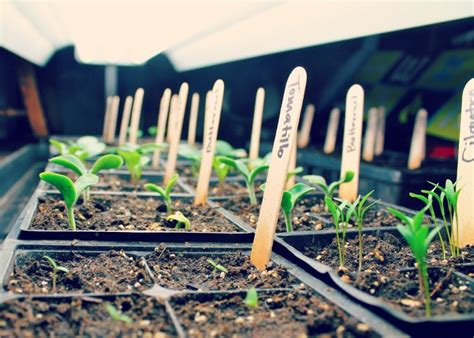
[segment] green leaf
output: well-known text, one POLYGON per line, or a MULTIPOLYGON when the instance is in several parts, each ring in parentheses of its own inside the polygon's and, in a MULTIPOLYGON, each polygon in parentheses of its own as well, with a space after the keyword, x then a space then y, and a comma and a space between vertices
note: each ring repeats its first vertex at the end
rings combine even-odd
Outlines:
POLYGON ((160 150, 164 150, 168 147, 164 144, 160 144, 150 143, 146 143, 148 144, 143 144, 138 146, 135 150, 140 153, 143 154, 148 154, 152 153, 156 150, 158 149, 160 150))
POLYGON ((315 188, 310 186, 303 183, 297 183, 289 189, 287 190, 290 194, 291 196, 292 204, 295 205, 299 199, 300 199, 305 195, 315 190, 315 188))
POLYGON ((74 183, 77 195, 76 196, 76 200, 73 202, 75 203, 77 199, 84 190, 98 183, 99 179, 96 175, 87 173, 81 176, 74 183))
POLYGON ((90 136, 82 136, 84 137, 80 137, 76 142, 76 146, 77 145, 87 154, 86 158, 88 158, 96 156, 104 152, 106 148, 106 144, 102 142, 99 141, 96 137, 90 136))
POLYGON ((256 308, 258 305, 258 295, 257 290, 253 287, 247 291, 245 299, 245 303, 248 307, 252 308, 256 308))
POLYGON ((223 182, 227 176, 230 169, 230 166, 225 163, 224 163, 219 160, 223 157, 217 156, 216 155, 213 159, 212 166, 219 180, 219 182, 223 182))
MULTIPOLYGON (((282 209, 289 215, 290 215, 292 210, 294 207, 293 201, 292 200, 292 196, 290 192, 286 191, 284 191, 282 195, 281 208, 282 209)), ((263 188, 261 187, 260 187, 261 189, 263 188)))
POLYGON ((118 150, 118 153, 123 159, 132 178, 137 179, 139 179, 141 175, 141 158, 142 158, 141 154, 135 151, 118 150))
POLYGON ((71 170, 80 176, 86 173, 88 171, 87 170, 82 162, 79 158, 74 155, 68 154, 65 155, 57 156, 50 159, 49 162, 59 165, 71 170))
POLYGON ((325 197, 325 203, 333 217, 334 222, 335 224, 339 224, 340 223, 339 220, 340 219, 339 210, 337 206, 333 200, 329 197, 325 197))
POLYGON ((109 154, 107 155, 101 156, 100 158, 96 160, 90 172, 90 173, 95 174, 99 173, 102 170, 115 169, 121 167, 123 163, 123 161, 122 157, 115 155, 109 154))
POLYGON ((48 255, 44 255, 43 258, 45 258, 49 263, 55 271, 58 266, 55 260, 49 256, 48 255))
POLYGON ((166 191, 166 196, 169 196, 175 184, 179 178, 179 174, 176 173, 172 175, 166 187, 165 193, 166 191))
POLYGON ((218 270, 223 272, 227 274, 229 270, 222 265, 217 263, 213 260, 211 259, 207 259, 207 262, 212 266, 214 270, 218 270))
POLYGON ((259 174, 269 169, 269 165, 262 165, 257 167, 256 167, 250 172, 249 179, 249 183, 252 184, 254 184, 253 183, 259 174))
POLYGON ((185 228, 185 230, 189 230, 191 229, 191 225, 189 219, 184 216, 180 211, 178 211, 173 214, 170 215, 165 219, 170 220, 174 220, 179 223, 175 226, 179 229, 180 225, 184 224, 185 228))
POLYGON ((156 185, 151 183, 148 183, 144 185, 144 187, 146 190, 154 192, 159 194, 164 198, 166 199, 167 198, 167 194, 165 190, 162 188, 156 185))
POLYGON ((78 196, 75 185, 72 180, 68 177, 57 173, 48 172, 44 172, 39 175, 42 180, 56 187, 60 192, 66 204, 67 208, 71 208, 77 200, 78 196))
POLYGON ((311 184, 317 185, 323 192, 326 195, 330 194, 329 193, 327 183, 324 177, 317 175, 306 175, 302 177, 304 178, 303 179, 307 181, 311 184))
POLYGON ((56 268, 56 271, 60 271, 65 273, 69 273, 69 269, 68 269, 65 267, 60 266, 56 268))
POLYGON ((226 164, 231 167, 237 169, 247 182, 250 182, 250 173, 246 165, 240 160, 236 160, 226 157, 221 157, 220 160, 221 162, 226 164))
POLYGON ((67 153, 67 145, 62 142, 61 142, 58 140, 50 138, 49 141, 50 144, 54 147, 55 147, 58 153, 58 154, 63 155, 67 153))
POLYGON ((402 221, 407 225, 411 225, 412 223, 412 219, 404 214, 404 213, 396 209, 389 207, 386 209, 393 215, 398 218, 402 221))

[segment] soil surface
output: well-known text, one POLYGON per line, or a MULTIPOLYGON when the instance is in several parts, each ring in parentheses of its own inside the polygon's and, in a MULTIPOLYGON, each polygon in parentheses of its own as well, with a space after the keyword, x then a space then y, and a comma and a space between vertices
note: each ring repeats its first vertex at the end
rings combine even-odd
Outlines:
POLYGON ((186 330, 189 337, 317 337, 378 337, 367 324, 361 323, 349 316, 339 308, 308 291, 306 289, 288 292, 258 293, 259 303, 256 308, 248 308, 244 302, 245 294, 215 294, 191 295, 176 299, 172 301, 173 307, 179 320, 186 330))
POLYGON ((109 251, 101 254, 92 254, 72 252, 59 254, 46 253, 42 254, 30 254, 22 253, 16 256, 13 272, 8 281, 6 289, 14 293, 35 294, 60 293, 110 293, 139 291, 149 288, 153 285, 152 279, 146 269, 142 258, 127 254, 122 251, 109 251), (56 290, 52 290, 52 268, 48 261, 42 256, 48 255, 54 259, 56 263, 68 269, 69 273, 57 272, 56 290))
POLYGON ((0 305, 0 337, 138 337, 165 337, 178 336, 164 306, 152 298, 134 295, 114 298, 107 300, 90 297, 72 299, 60 298, 47 301, 30 299, 10 301, 0 305), (113 320, 106 307, 107 302, 111 304, 118 310, 132 320, 130 324, 117 320, 113 320))
POLYGON ((265 271, 260 272, 255 268, 246 254, 240 253, 235 253, 220 255, 177 253, 170 252, 164 245, 155 249, 154 253, 147 257, 147 261, 154 275, 155 280, 161 286, 173 289, 204 290, 238 290, 247 289, 251 287, 260 288, 288 288, 296 284, 300 282, 284 268, 273 262, 269 263, 265 271), (227 269, 228 273, 218 270, 214 270, 208 259, 212 259, 216 263, 221 265, 227 269))
MULTIPOLYGON (((363 259, 362 272, 358 274, 358 266, 359 244, 358 237, 348 240, 346 244, 346 258, 344 268, 339 268, 339 259, 336 239, 329 244, 320 242, 304 248, 305 255, 314 259, 337 270, 343 280, 368 293, 386 300, 394 307, 416 317, 424 317, 424 311, 423 302, 420 294, 415 260, 408 246, 400 239, 388 233, 363 236, 363 259)), ((428 253, 429 260, 427 265, 443 267, 430 269, 430 289, 432 293, 432 313, 441 315, 451 313, 465 313, 474 311, 474 295, 471 291, 468 281, 457 276, 456 271, 459 264, 471 263, 474 256, 474 250, 471 246, 463 250, 461 257, 451 258, 448 253, 447 259, 443 259, 440 241, 433 241, 428 253)))
MULTIPOLYGON (((163 201, 157 198, 140 198, 134 195, 124 196, 100 195, 92 195, 91 201, 85 205, 81 200, 75 209, 76 226, 78 230, 101 231, 184 231, 184 228, 176 229, 176 221, 165 219, 169 214, 163 201)), ((180 211, 191 221, 191 231, 198 232, 216 232, 239 231, 238 227, 229 221, 214 208, 207 205, 203 206, 194 206, 191 200, 174 198, 172 202, 172 212, 180 211)), ((29 228, 39 230, 69 230, 64 202, 56 195, 46 195, 39 198, 37 209, 29 228)))

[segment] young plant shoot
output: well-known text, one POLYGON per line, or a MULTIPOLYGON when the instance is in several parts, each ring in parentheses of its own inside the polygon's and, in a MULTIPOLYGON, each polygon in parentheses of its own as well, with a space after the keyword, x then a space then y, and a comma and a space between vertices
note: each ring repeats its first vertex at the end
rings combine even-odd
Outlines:
POLYGON ((142 169, 150 162, 150 157, 146 156, 152 152, 157 149, 165 149, 165 145, 161 144, 147 143, 149 144, 135 145, 126 145, 119 148, 110 149, 112 152, 116 152, 120 157, 122 157, 130 174, 131 179, 131 183, 136 185, 139 181, 141 177, 142 173, 142 169))
POLYGON ((105 305, 106 309, 110 316, 114 321, 119 322, 121 321, 127 324, 129 324, 133 323, 133 320, 128 316, 124 314, 120 311, 114 306, 110 303, 106 303, 105 305))
POLYGON ((401 220, 404 224, 397 225, 398 230, 407 242, 417 263, 418 275, 420 291, 424 294, 425 304, 425 313, 427 317, 431 317, 430 292, 426 259, 427 254, 430 244, 440 229, 440 227, 436 227, 430 230, 430 228, 423 225, 423 220, 425 216, 425 213, 429 206, 425 206, 422 210, 417 213, 413 218, 407 216, 400 211, 392 208, 388 208, 389 212, 401 220))
POLYGON ((179 174, 174 174, 170 179, 168 183, 165 188, 160 187, 154 184, 150 183, 145 184, 144 187, 147 190, 157 193, 162 196, 164 200, 166 205, 167 213, 171 213, 172 211, 171 200, 171 192, 175 184, 179 178, 179 174))
POLYGON ((347 171, 344 176, 344 177, 337 181, 333 182, 328 185, 324 177, 316 175, 306 175, 302 177, 311 184, 317 185, 323 192, 326 198, 332 199, 335 191, 338 189, 341 184, 351 182, 354 177, 354 171, 347 171))
POLYGON ((217 177, 218 177, 219 185, 222 186, 230 170, 230 166, 225 163, 224 164, 221 160, 222 157, 218 156, 214 156, 212 166, 215 172, 217 177))
POLYGON ((185 158, 191 162, 191 172, 193 177, 198 177, 199 169, 200 171, 201 157, 201 151, 194 146, 192 146, 188 144, 184 144, 179 146, 179 155, 185 158))
POLYGON ((228 273, 228 269, 223 266, 224 265, 219 264, 213 260, 211 259, 207 259, 207 261, 211 266, 213 269, 212 273, 214 273, 218 270, 225 273, 226 274, 228 273))
POLYGON ((191 230, 191 224, 189 219, 182 214, 182 212, 178 211, 175 212, 175 213, 168 216, 167 216, 166 220, 172 220, 177 222, 176 225, 176 229, 179 229, 183 227, 187 231, 191 230))
POLYGON ((65 143, 55 139, 50 139, 49 141, 52 146, 56 148, 58 154, 63 155, 74 155, 78 157, 82 162, 89 158, 99 155, 105 151, 106 147, 105 143, 99 141, 96 137, 90 136, 84 136, 77 139, 76 142, 71 142, 65 143))
POLYGON ((246 150, 241 148, 233 148, 231 144, 225 141, 221 140, 217 140, 216 143, 216 152, 215 150, 216 155, 226 157, 237 159, 238 158, 244 158, 248 155, 247 154, 246 150))
POLYGON ((257 290, 253 287, 247 291, 246 296, 244 301, 247 307, 252 308, 257 308, 258 306, 258 295, 257 290))
POLYGON ((82 193, 90 187, 98 183, 99 177, 91 173, 87 173, 81 176, 74 182, 69 177, 56 173, 48 172, 44 172, 39 175, 41 179, 57 188, 63 197, 66 206, 69 225, 71 230, 76 230, 76 227, 73 208, 82 193))
MULTIPOLYGON (((315 188, 307 185, 303 183, 298 183, 289 189, 283 192, 281 204, 281 209, 283 213, 287 232, 293 232, 292 217, 292 212, 297 203, 302 197, 311 192, 315 190, 315 188)), ((264 192, 265 187, 265 183, 259 188, 264 192)))
POLYGON ((60 272, 69 273, 69 270, 65 267, 59 265, 54 259, 49 256, 46 255, 42 257, 45 258, 48 262, 50 265, 52 269, 52 290, 54 293, 56 289, 57 273, 60 272))
POLYGON ((244 178, 248 192, 251 205, 256 205, 257 201, 255 193, 255 185, 254 187, 255 180, 259 174, 268 169, 269 165, 264 165, 257 167, 250 171, 242 160, 237 160, 226 157, 221 157, 219 161, 233 168, 237 169, 244 178))

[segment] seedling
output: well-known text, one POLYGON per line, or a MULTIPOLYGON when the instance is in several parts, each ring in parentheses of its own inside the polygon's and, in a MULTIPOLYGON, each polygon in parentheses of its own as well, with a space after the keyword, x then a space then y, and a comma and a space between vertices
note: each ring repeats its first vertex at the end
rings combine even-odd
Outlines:
POLYGON ((333 182, 328 185, 324 177, 316 175, 306 175, 302 177, 311 184, 317 185, 323 192, 326 198, 332 199, 335 191, 338 189, 341 184, 351 182, 354 177, 354 171, 347 171, 344 176, 344 177, 337 181, 333 182))
POLYGON ((227 274, 228 273, 228 269, 223 266, 224 265, 219 264, 213 260, 211 259, 207 259, 207 262, 212 266, 213 270, 212 272, 214 273, 218 270, 227 274))
POLYGON ((98 155, 104 152, 106 148, 105 143, 99 141, 96 137, 90 136, 84 136, 77 139, 76 142, 71 142, 65 143, 55 139, 50 139, 50 144, 54 146, 57 150, 60 155, 66 155, 68 154, 77 156, 81 161, 85 161, 87 159, 98 155))
POLYGON ((427 317, 431 316, 430 294, 427 265, 425 261, 430 244, 440 229, 440 227, 436 227, 431 230, 426 226, 423 225, 423 220, 429 205, 427 205, 412 218, 409 217, 400 211, 392 208, 387 208, 391 213, 402 221, 404 225, 400 224, 396 226, 398 230, 407 242, 417 262, 418 275, 420 290, 424 294, 425 304, 425 313, 427 317))
POLYGON ((216 143, 216 152, 215 150, 216 155, 221 156, 233 158, 244 158, 248 155, 245 149, 237 148, 233 148, 232 145, 225 141, 221 140, 217 140, 216 143))
POLYGON ((166 205, 167 213, 171 213, 172 209, 171 204, 171 191, 173 188, 179 177, 179 175, 178 174, 174 174, 170 179, 168 183, 164 189, 163 188, 151 183, 148 183, 144 185, 145 189, 150 191, 155 192, 162 196, 164 200, 166 205))
POLYGON ((304 168, 300 166, 298 167, 297 167, 293 169, 288 171, 287 177, 287 181, 294 176, 295 176, 303 172, 304 168))
POLYGON ((117 152, 118 155, 122 157, 130 174, 132 184, 137 184, 141 177, 142 173, 142 169, 150 162, 150 158, 144 155, 149 154, 155 150, 159 148, 163 150, 165 146, 162 144, 158 144, 150 143, 137 146, 128 145, 112 150, 117 152))
POLYGON ((346 201, 342 201, 340 205, 337 205, 330 197, 325 197, 325 202, 333 218, 334 223, 335 227, 336 239, 338 249, 339 263, 339 267, 344 267, 345 263, 346 254, 346 250, 345 243, 346 233, 349 223, 351 217, 354 213, 357 204, 350 204, 346 201), (347 211, 344 210, 348 207, 347 211))
POLYGON ((53 293, 56 289, 57 273, 60 272, 69 273, 69 270, 65 267, 59 265, 54 259, 49 256, 46 255, 42 257, 45 258, 49 263, 52 269, 52 287, 53 293))
POLYGON ((193 177, 197 177, 199 172, 201 161, 201 151, 195 147, 187 144, 183 145, 180 145, 179 150, 179 155, 185 158, 191 162, 191 172, 193 177))
MULTIPOLYGON (((305 195, 315 190, 315 188, 307 185, 303 183, 298 183, 289 189, 283 192, 281 204, 281 208, 284 216, 286 227, 287 232, 293 232, 292 217, 292 212, 298 201, 305 195)), ((265 183, 259 188, 264 192, 265 187, 265 183)))
POLYGON ((271 153, 272 152, 269 152, 262 158, 259 157, 253 160, 248 160, 247 163, 248 167, 250 170, 256 167, 268 164, 270 163, 271 153))
POLYGON ((258 305, 258 295, 257 290, 253 287, 247 291, 245 299, 245 304, 250 308, 256 308, 258 305))
POLYGON ((222 157, 218 156, 214 156, 212 166, 218 178, 219 184, 219 186, 223 184, 231 168, 230 166, 223 162, 221 160, 222 157))
MULTIPOLYGON (((143 130, 139 129, 137 131, 137 138, 142 138, 144 133, 143 134, 143 130)), ((131 132, 131 127, 128 127, 127 130, 127 135, 129 136, 131 132)))
POLYGON ((93 174, 89 173, 80 176, 74 183, 69 177, 56 173, 48 172, 44 172, 39 175, 41 179, 54 186, 59 190, 64 200, 66 206, 69 225, 71 230, 76 230, 76 227, 73 208, 82 193, 90 187, 98 183, 99 177, 93 174))
POLYGON ((367 211, 374 205, 379 201, 375 201, 371 203, 366 205, 369 197, 374 193, 374 189, 365 195, 359 196, 353 204, 356 206, 354 210, 355 220, 356 225, 358 230, 359 248, 359 266, 358 271, 360 272, 362 268, 363 250, 362 230, 364 218, 367 211))
POLYGON ((156 126, 152 126, 148 128, 147 131, 149 135, 154 137, 154 135, 155 137, 157 132, 157 128, 156 126))
POLYGON ((254 184, 255 180, 260 173, 268 169, 270 165, 264 165, 256 167, 250 171, 249 170, 242 160, 238 160, 225 157, 221 157, 220 160, 222 163, 226 164, 231 167, 237 169, 244 178, 248 192, 251 205, 256 205, 257 201, 255 193, 255 188, 254 184))
POLYGON ((128 316, 124 314, 116 308, 116 307, 109 303, 106 303, 105 306, 107 311, 112 319, 117 322, 121 321, 127 324, 129 324, 133 323, 133 320, 128 316))
POLYGON ((184 225, 184 229, 188 231, 191 230, 191 224, 188 218, 187 218, 179 211, 178 211, 173 214, 169 215, 166 219, 169 220, 173 220, 177 222, 176 227, 176 229, 179 229, 183 227, 184 225))

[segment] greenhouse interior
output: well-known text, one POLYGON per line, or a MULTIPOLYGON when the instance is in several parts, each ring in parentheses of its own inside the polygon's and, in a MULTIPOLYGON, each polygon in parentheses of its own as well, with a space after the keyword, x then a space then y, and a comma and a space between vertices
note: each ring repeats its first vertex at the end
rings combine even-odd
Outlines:
POLYGON ((441 337, 474 337, 474 41, 474 4, 473 0, 417 1, 214 1, 0 0, 0 337, 441 337))

